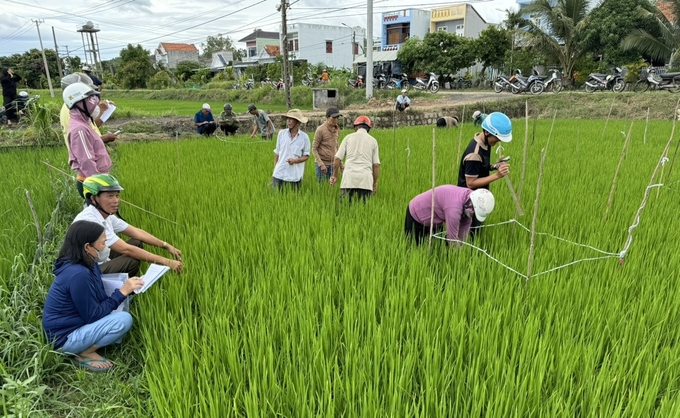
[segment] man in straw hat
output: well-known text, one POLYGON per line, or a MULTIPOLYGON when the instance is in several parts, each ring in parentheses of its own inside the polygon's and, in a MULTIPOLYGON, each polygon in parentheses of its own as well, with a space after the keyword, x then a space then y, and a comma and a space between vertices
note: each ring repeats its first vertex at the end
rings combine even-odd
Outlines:
POLYGON ((304 172, 304 166, 310 155, 310 140, 307 134, 300 130, 300 125, 307 122, 308 118, 303 116, 299 109, 291 109, 285 116, 288 129, 279 131, 276 144, 272 185, 276 188, 280 189, 286 184, 290 184, 294 189, 299 189, 304 172))

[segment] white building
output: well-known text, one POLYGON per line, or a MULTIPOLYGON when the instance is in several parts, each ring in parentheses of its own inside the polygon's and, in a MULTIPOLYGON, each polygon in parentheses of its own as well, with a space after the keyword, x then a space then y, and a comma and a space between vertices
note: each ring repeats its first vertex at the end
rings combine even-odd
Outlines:
POLYGON ((360 46, 364 43, 365 30, 360 27, 335 26, 303 23, 295 23, 287 26, 288 52, 291 59, 305 60, 311 64, 323 63, 336 68, 351 68, 355 57, 362 53, 360 46))
POLYGON ((197 48, 193 44, 171 43, 161 42, 155 52, 155 62, 160 64, 162 63, 166 68, 173 69, 176 67, 179 62, 186 61, 199 62, 199 53, 197 48))

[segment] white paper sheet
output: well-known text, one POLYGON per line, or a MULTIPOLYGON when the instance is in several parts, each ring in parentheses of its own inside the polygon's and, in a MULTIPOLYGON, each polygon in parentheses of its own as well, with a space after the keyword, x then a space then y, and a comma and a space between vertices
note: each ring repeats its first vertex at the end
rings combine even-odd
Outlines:
POLYGON ((114 112, 116 110, 116 106, 114 104, 110 103, 109 102, 107 110, 103 112, 100 116, 100 118, 102 122, 106 122, 114 112))
MULTIPOLYGON (((128 273, 116 273, 112 274, 102 274, 102 280, 106 294, 110 297, 116 289, 120 289, 123 284, 127 281, 128 277, 128 273)), ((120 312, 122 311, 129 312, 130 297, 128 296, 113 312, 120 312)))
POLYGON ((155 264, 151 264, 148 269, 146 273, 141 277, 144 283, 143 287, 133 293, 139 294, 145 292, 149 288, 161 277, 171 268, 155 264))

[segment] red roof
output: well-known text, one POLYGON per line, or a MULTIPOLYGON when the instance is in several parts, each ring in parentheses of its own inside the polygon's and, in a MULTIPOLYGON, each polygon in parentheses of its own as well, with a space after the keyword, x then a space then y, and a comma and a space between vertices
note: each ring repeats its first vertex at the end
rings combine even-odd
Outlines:
POLYGON ((275 57, 280 55, 280 46, 268 45, 266 46, 265 47, 265 51, 266 51, 268 55, 275 57))
POLYGON ((197 48, 192 44, 172 43, 161 43, 161 45, 166 52, 172 51, 193 52, 198 52, 197 48))

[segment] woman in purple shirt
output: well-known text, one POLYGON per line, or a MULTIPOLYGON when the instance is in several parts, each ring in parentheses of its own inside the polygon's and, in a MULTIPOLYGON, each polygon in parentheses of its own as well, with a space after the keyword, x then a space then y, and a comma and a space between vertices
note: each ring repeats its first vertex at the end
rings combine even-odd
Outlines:
POLYGON ((439 231, 444 223, 446 224, 446 238, 450 240, 465 241, 470 230, 473 214, 481 223, 493 211, 495 204, 495 199, 489 190, 483 189, 473 190, 452 185, 443 185, 434 188, 434 211, 432 211, 432 189, 420 194, 411 200, 406 210, 405 229, 406 235, 415 239, 417 245, 422 244, 426 237, 429 237, 431 223, 435 232, 439 231))

